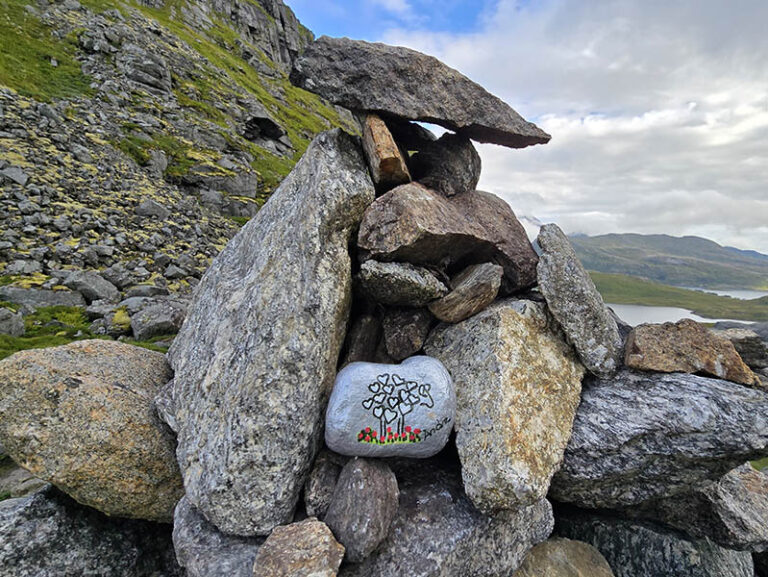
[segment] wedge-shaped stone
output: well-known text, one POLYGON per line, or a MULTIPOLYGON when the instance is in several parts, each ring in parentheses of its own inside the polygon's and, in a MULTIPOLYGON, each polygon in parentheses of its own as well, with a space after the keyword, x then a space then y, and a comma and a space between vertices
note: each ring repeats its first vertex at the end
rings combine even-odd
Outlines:
POLYGON ((407 48, 340 38, 331 38, 323 36, 311 45, 296 62, 290 77, 294 84, 352 110, 381 112, 404 119, 425 121, 437 124, 480 142, 490 142, 514 148, 519 148, 549 142, 550 136, 533 124, 526 121, 509 106, 458 72, 432 57, 407 48))
POLYGON ((375 194, 358 140, 337 130, 319 135, 291 173, 256 216, 248 222, 217 257, 199 284, 184 324, 169 353, 176 372, 174 390, 178 431, 178 455, 188 499, 206 518, 224 532, 246 536, 269 533, 274 527, 290 520, 321 439, 324 413, 348 319, 351 295, 351 262, 348 252, 349 238, 375 194))
POLYGON ((484 309, 494 301, 498 293, 503 275, 503 268, 490 262, 477 265, 472 265, 451 279, 451 292, 445 296, 429 305, 429 310, 441 321, 452 323, 460 322, 484 309))
POLYGON ((501 290, 504 295, 535 285, 536 279, 536 266, 538 258, 529 241, 523 228, 508 205, 501 199, 489 193, 478 191, 458 194, 449 198, 418 184, 412 183, 395 188, 375 201, 366 212, 361 224, 358 241, 364 259, 371 258, 387 261, 402 261, 425 265, 446 265, 454 275, 470 264, 493 262, 504 268, 501 290))
POLYGON ((458 324, 438 326, 429 337, 425 351, 443 362, 455 379, 457 396, 456 443, 462 465, 462 475, 468 496, 479 509, 488 512, 531 505, 546 495, 552 476, 560 465, 578 404, 584 370, 541 303, 521 300, 507 300, 495 304, 478 314, 458 324))
POLYGON ((256 557, 253 568, 253 577, 335 577, 341 563, 345 550, 335 539, 329 528, 322 522, 314 518, 309 518, 303 521, 284 526, 277 527, 261 547, 256 557))
POLYGON ((592 508, 616 508, 683 493, 708 481, 716 480, 741 463, 768 455, 768 397, 766 393, 726 381, 685 374, 644 374, 622 371, 610 380, 591 380, 585 386, 562 467, 553 479, 550 495, 557 500, 592 508))
POLYGON ((367 114, 362 122, 363 133, 362 141, 371 175, 378 193, 383 193, 397 186, 411 181, 411 176, 405 159, 403 155, 384 121, 378 116, 374 114, 367 114))

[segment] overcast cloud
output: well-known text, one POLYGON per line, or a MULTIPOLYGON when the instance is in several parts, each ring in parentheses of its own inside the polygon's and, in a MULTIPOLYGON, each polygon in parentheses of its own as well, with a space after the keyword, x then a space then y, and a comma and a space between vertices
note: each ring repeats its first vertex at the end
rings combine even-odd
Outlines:
POLYGON ((482 187, 503 196, 518 213, 558 223, 569 233, 639 232, 705 236, 723 244, 768 252, 768 32, 768 2, 707 0, 617 0, 613 1, 553 0, 541 2, 501 1, 488 4, 473 32, 434 32, 406 17, 416 2, 377 0, 377 4, 388 7, 394 25, 367 36, 431 53, 492 91, 553 136, 551 143, 516 151, 491 145, 478 145, 483 161, 482 187))

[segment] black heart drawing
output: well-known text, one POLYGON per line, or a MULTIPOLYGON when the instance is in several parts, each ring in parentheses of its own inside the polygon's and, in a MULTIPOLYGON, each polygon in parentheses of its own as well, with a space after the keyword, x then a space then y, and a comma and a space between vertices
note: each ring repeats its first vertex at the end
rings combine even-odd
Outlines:
POLYGON ((419 400, 419 396, 414 394, 410 394, 408 400, 412 403, 417 403, 419 400))
POLYGON ((398 395, 399 399, 404 402, 408 400, 409 395, 408 391, 403 389, 402 391, 401 389, 398 395))
POLYGON ((411 392, 415 391, 418 387, 419 385, 418 383, 414 381, 411 381, 407 383, 408 391, 411 392))
POLYGON ((368 399, 364 401, 363 402, 362 404, 365 409, 368 410, 370 409, 373 403, 373 399, 368 399))
POLYGON ((392 378, 393 382, 398 386, 405 382, 405 380, 398 375, 393 375, 392 378))
POLYGON ((389 380, 389 375, 387 374, 382 374, 377 377, 378 382, 382 384, 382 385, 386 384, 389 380))
POLYGON ((397 413, 388 409, 387 409, 385 413, 384 412, 385 419, 387 423, 391 422, 397 418, 397 413))
POLYGON ((373 393, 377 393, 380 389, 380 384, 376 382, 375 383, 371 383, 368 387, 371 392, 373 393))
POLYGON ((401 403, 398 408, 401 414, 405 415, 409 413, 413 410, 413 406, 411 404, 405 403, 401 403))
POLYGON ((389 384, 383 387, 384 392, 388 395, 391 394, 394 389, 393 385, 389 384))
POLYGON ((383 408, 379 406, 379 407, 374 408, 373 412, 373 416, 376 418, 380 418, 382 416, 383 412, 383 408))
POLYGON ((399 402, 397 398, 391 397, 387 399, 388 405, 389 403, 390 408, 394 408, 398 403, 399 402))
POLYGON ((373 400, 378 404, 382 403, 383 402, 386 395, 384 394, 386 393, 379 393, 373 397, 373 400))

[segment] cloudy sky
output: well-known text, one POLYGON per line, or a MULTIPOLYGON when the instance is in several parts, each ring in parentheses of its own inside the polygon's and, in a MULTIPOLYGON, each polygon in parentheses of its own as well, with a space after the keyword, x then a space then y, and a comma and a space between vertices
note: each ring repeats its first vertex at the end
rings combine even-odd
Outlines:
POLYGON ((492 91, 553 136, 551 143, 516 151, 492 145, 477 145, 483 160, 481 187, 504 197, 518 214, 531 215, 545 222, 556 222, 569 233, 637 232, 703 236, 729 245, 768 253, 768 32, 768 3, 764 0, 540 0, 287 0, 302 21, 318 35, 346 36, 408 46, 436 56, 492 91))

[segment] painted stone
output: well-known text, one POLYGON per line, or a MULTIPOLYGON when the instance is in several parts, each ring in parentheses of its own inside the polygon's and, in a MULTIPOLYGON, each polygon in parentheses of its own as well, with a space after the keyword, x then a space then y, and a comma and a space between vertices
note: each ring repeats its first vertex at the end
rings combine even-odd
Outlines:
POLYGON ((397 365, 356 362, 347 366, 338 374, 327 410, 325 438, 328 448, 343 455, 367 457, 404 457, 427 458, 437 453, 446 445, 454 420, 456 399, 452 379, 440 361, 426 356, 414 356, 397 365))

